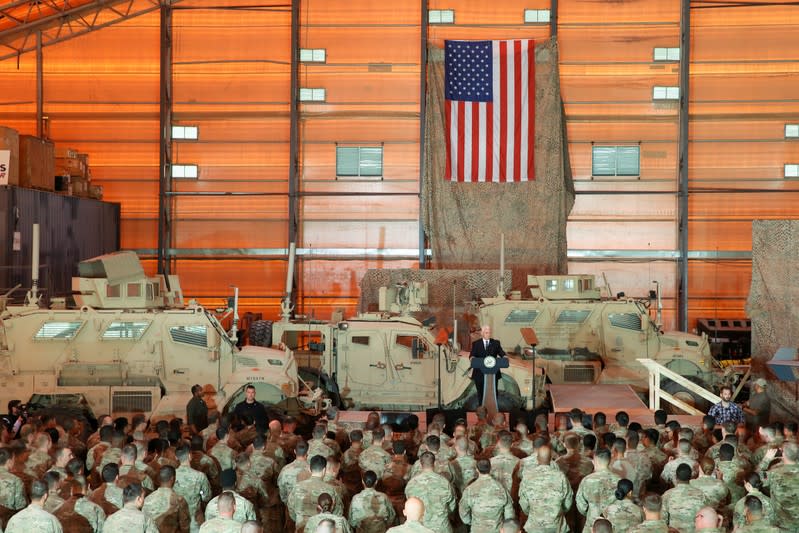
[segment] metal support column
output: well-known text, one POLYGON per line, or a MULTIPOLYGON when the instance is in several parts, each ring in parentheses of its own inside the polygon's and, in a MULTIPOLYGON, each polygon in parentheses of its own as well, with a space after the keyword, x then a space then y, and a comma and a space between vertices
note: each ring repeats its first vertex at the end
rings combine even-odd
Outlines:
POLYGON ((426 80, 427 52, 429 28, 428 21, 428 0, 421 0, 421 15, 420 78, 420 115, 419 140, 420 144, 419 151, 419 201, 418 239, 419 255, 418 260, 420 269, 426 268, 426 247, 423 214, 423 200, 425 165, 426 101, 426 80))
MULTIPOLYGON (((287 251, 292 243, 296 243, 299 247, 299 224, 300 216, 299 193, 299 75, 300 63, 299 59, 300 49, 300 0, 291 0, 291 36, 290 85, 290 151, 288 175, 288 240, 287 251)), ((289 294, 285 295, 289 300, 292 309, 298 310, 296 294, 302 290, 297 283, 297 267, 295 264, 293 271, 286 274, 293 276, 292 285, 295 289, 289 294)), ((292 259, 288 258, 288 265, 292 266, 292 259)))
POLYGON ((160 117, 159 130, 160 134, 159 143, 160 148, 159 163, 159 202, 158 225, 158 273, 166 275, 171 274, 171 259, 169 251, 172 246, 172 215, 173 207, 171 165, 172 167, 171 150, 172 102, 172 72, 173 54, 172 27, 173 11, 170 1, 161 6, 160 15, 160 117))
POLYGON ((37 30, 36 35, 36 127, 37 137, 43 138, 44 133, 43 92, 43 55, 42 32, 37 30))
POLYGON ((550 37, 556 37, 558 33, 558 0, 550 0, 550 37))
POLYGON ((688 303, 689 299, 688 286, 688 189, 689 151, 688 147, 689 137, 690 55, 690 34, 691 30, 690 19, 690 0, 681 0, 680 33, 680 53, 679 82, 680 97, 679 120, 679 152, 678 157, 679 165, 678 212, 679 290, 678 295, 678 326, 681 331, 688 331, 688 303))

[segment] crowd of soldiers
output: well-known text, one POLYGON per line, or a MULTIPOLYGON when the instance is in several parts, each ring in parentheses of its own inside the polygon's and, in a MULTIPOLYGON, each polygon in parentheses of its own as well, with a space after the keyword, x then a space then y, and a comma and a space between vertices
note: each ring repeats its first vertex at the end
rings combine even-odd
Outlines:
POLYGON ((316 532, 404 532, 601 533, 612 532, 799 532, 799 447, 796 422, 750 426, 729 422, 719 426, 711 415, 697 428, 683 427, 661 410, 651 420, 631 421, 625 412, 614 413, 614 424, 602 412, 589 416, 578 409, 555 418, 551 428, 545 415, 510 425, 502 413, 490 418, 481 407, 473 424, 461 419, 450 423, 439 413, 421 432, 418 419, 411 414, 400 424, 381 423, 380 413, 370 413, 362 429, 346 430, 333 407, 302 436, 295 418, 287 415, 257 423, 247 412, 220 417, 214 414, 185 424, 179 419, 151 424, 141 415, 129 419, 101 416, 98 429, 89 435, 77 417, 44 415, 4 421, 0 459, 0 518, 6 533, 30 532, 106 533, 199 532, 203 533, 316 532))

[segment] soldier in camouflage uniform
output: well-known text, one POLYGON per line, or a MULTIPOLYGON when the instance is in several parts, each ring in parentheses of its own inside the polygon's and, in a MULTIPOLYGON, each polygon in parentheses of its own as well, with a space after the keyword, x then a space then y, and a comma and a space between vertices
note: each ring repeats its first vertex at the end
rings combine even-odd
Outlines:
POLYGON ((761 500, 753 496, 747 496, 745 500, 745 525, 736 529, 736 533, 780 533, 786 531, 797 531, 791 528, 782 529, 767 522, 764 516, 762 507, 761 500))
POLYGON ((308 443, 309 449, 308 454, 311 458, 316 455, 320 455, 327 458, 336 453, 333 447, 331 447, 328 439, 326 439, 327 429, 326 425, 317 423, 312 432, 312 438, 308 443))
POLYGON ((459 436, 455 441, 454 447, 457 455, 453 460, 452 464, 454 475, 453 484, 458 494, 462 494, 467 485, 477 478, 476 460, 470 451, 470 441, 464 436, 459 436))
POLYGON ((520 421, 516 423, 515 432, 518 437, 514 441, 513 448, 522 452, 526 456, 531 455, 534 451, 533 440, 529 436, 529 429, 524 421, 520 421))
POLYGON ((580 437, 573 433, 565 435, 564 444, 567 453, 557 459, 556 463, 561 469, 567 477, 574 492, 578 490, 580 484, 583 479, 594 471, 594 466, 591 460, 579 453, 580 441, 580 437))
MULTIPOLYGON (((635 505, 632 501, 634 486, 633 482, 629 479, 623 478, 618 483, 614 494, 616 501, 611 504, 603 511, 602 515, 610 521, 615 531, 625 531, 643 522, 644 518, 643 512, 639 506, 635 505)), ((633 433, 631 430, 628 435, 633 433)))
POLYGON ((569 530, 566 523, 565 515, 572 506, 573 492, 568 479, 558 466, 552 463, 552 452, 549 445, 545 444, 538 448, 536 465, 529 468, 528 472, 524 476, 520 484, 518 499, 522 510, 528 517, 524 527, 528 533, 550 531, 554 533, 565 533, 569 530))
POLYGON ((628 431, 626 441, 626 450, 623 457, 632 464, 636 474, 636 479, 632 479, 634 486, 633 497, 635 501, 639 501, 645 490, 645 488, 651 479, 653 472, 653 465, 648 455, 642 450, 638 449, 640 439, 638 431, 628 431))
POLYGON ((691 469, 693 477, 698 475, 699 466, 697 460, 691 457, 690 453, 693 449, 689 440, 681 439, 678 444, 677 449, 677 456, 666 463, 661 474, 661 480, 670 485, 675 485, 674 477, 677 468, 683 464, 687 464, 691 469))
POLYGON ((724 517, 717 512, 716 509, 710 506, 707 506, 700 509, 697 513, 695 519, 694 526, 697 533, 726 533, 727 529, 722 525, 724 517))
POLYGON ((642 499, 642 507, 644 514, 644 521, 640 524, 630 529, 627 533, 670 533, 672 532, 666 522, 661 516, 662 502, 661 496, 655 493, 649 493, 642 499))
POLYGON ((137 482, 141 484, 143 488, 150 492, 156 490, 151 478, 143 471, 136 468, 135 464, 138 453, 136 446, 132 444, 128 444, 121 451, 119 472, 120 480, 119 484, 123 487, 132 482, 137 482))
MULTIPOLYGON (((85 518, 91 528, 93 533, 101 533, 106 517, 106 515, 102 508, 85 497, 84 494, 87 488, 87 482, 84 476, 79 475, 74 478, 74 483, 70 485, 71 492, 62 505, 56 511, 56 516, 61 520, 58 514, 73 512, 85 518)), ((68 527, 70 525, 62 522, 62 526, 68 527)))
POLYGON ((203 507, 211 498, 210 484, 205 474, 190 467, 190 453, 188 445, 182 444, 177 448, 176 453, 177 459, 181 462, 176 471, 176 481, 174 487, 175 492, 184 497, 188 505, 191 518, 191 533, 196 533, 204 520, 203 507))
POLYGON ((50 435, 45 432, 37 434, 34 440, 34 448, 29 455, 25 464, 25 472, 30 476, 36 479, 40 479, 50 467, 52 462, 49 452, 52 446, 52 441, 50 435))
POLYGON ((21 479, 10 471, 13 469, 14 457, 9 448, 0 448, 0 505, 3 509, 2 517, 5 522, 12 512, 22 509, 26 506, 26 502, 23 484, 21 479))
POLYGON ((58 494, 58 490, 61 480, 61 476, 57 471, 51 470, 45 474, 43 479, 48 487, 48 496, 47 500, 43 506, 43 509, 48 512, 53 513, 58 507, 64 503, 64 499, 58 494))
POLYGON ((216 436, 218 440, 215 445, 211 448, 209 454, 217 460, 220 466, 221 470, 234 469, 235 467, 235 452, 228 444, 228 427, 220 426, 216 431, 216 436))
POLYGON ((313 515, 307 520, 306 525, 303 531, 306 533, 315 533, 319 524, 324 521, 332 521, 335 525, 335 529, 336 533, 351 533, 352 531, 346 519, 342 516, 331 512, 333 507, 333 499, 328 493, 323 493, 318 496, 317 504, 318 514, 313 515))
MULTIPOLYGON (((242 523, 249 520, 256 520, 256 512, 252 503, 234 490, 238 481, 236 471, 232 470, 226 470, 221 474, 222 486, 222 491, 227 492, 233 495, 236 503, 233 519, 242 523)), ((210 500, 205 509, 205 516, 206 520, 219 516, 218 501, 219 503, 219 496, 210 500)))
POLYGON ((159 533, 158 528, 153 520, 141 511, 144 500, 144 492, 142 486, 136 483, 131 483, 124 489, 123 496, 123 508, 107 518, 103 526, 104 533, 159 533))
POLYGON ((384 432, 382 428, 379 427, 371 432, 372 436, 372 444, 361 453, 358 460, 361 471, 372 470, 377 474, 378 478, 382 478, 386 467, 391 461, 391 457, 389 453, 385 451, 382 445, 383 444, 384 432))
POLYGON ((387 466, 382 478, 379 478, 375 489, 385 494, 391 503, 397 515, 401 516, 406 501, 405 494, 405 490, 410 474, 411 465, 408 462, 405 452, 405 443, 402 441, 394 441, 394 446, 392 460, 387 466))
POLYGON ((219 496, 219 515, 203 523, 199 530, 200 533, 240 533, 242 524, 232 518, 236 509, 236 501, 234 496, 230 492, 226 491, 219 496))
POLYGON ((694 533, 694 521, 697 511, 707 503, 703 492, 689 484, 692 474, 692 468, 687 464, 681 464, 677 469, 675 475, 675 487, 665 492, 662 498, 662 513, 669 526, 678 529, 683 533, 694 533))
POLYGON ((690 485, 702 491, 705 496, 708 506, 718 509, 729 502, 729 490, 722 480, 717 478, 715 474, 715 463, 710 457, 705 457, 700 461, 699 468, 699 476, 689 482, 690 485))
POLYGON ((771 499, 762 492, 763 484, 760 476, 756 473, 752 473, 744 485, 748 495, 734 504, 733 509, 733 526, 738 527, 745 525, 745 501, 747 497, 752 496, 758 498, 761 502, 763 518, 764 523, 771 525, 776 525, 775 518, 775 514, 771 499))
POLYGON ((495 456, 490 459, 492 477, 501 483, 508 493, 511 493, 513 489, 513 475, 520 460, 511 451, 513 440, 513 435, 508 431, 504 430, 499 432, 497 442, 497 452, 495 456))
POLYGON ((425 452, 419 459, 422 470, 419 474, 411 479, 406 486, 405 492, 406 498, 417 497, 424 503, 425 512, 423 524, 438 533, 452 533, 452 528, 448 516, 455 511, 457 503, 454 492, 449 482, 443 477, 434 471, 435 457, 431 452, 425 452))
POLYGON ((718 458, 716 462, 716 467, 722 480, 729 490, 731 502, 736 502, 746 495, 743 485, 745 473, 739 463, 734 460, 734 449, 732 445, 728 443, 724 443, 719 449, 718 458))
POLYGON ((308 444, 301 440, 295 445, 294 453, 296 457, 294 461, 285 466, 280 472, 277 483, 281 501, 287 505, 289 494, 296 484, 299 476, 303 474, 309 473, 309 467, 307 459, 308 444))
MULTIPOLYGON (((776 524, 790 531, 799 531, 799 463, 799 445, 794 442, 785 442, 782 449, 783 456, 782 463, 768 470, 764 485, 769 488, 776 515, 776 524)), ((769 462, 776 456, 776 450, 768 450, 764 457, 764 462, 769 462)))
POLYGON ((109 464, 102 468, 103 483, 98 488, 91 492, 89 499, 102 508, 107 516, 112 514, 123 506, 122 490, 116 484, 118 477, 118 466, 115 464, 109 464))
POLYGON ((312 457, 309 463, 310 467, 311 477, 297 483, 291 491, 286 504, 289 516, 294 521, 296 533, 302 533, 309 518, 317 513, 317 505, 319 496, 323 493, 329 493, 334 503, 332 512, 343 517, 344 511, 343 503, 334 487, 324 481, 327 463, 326 459, 322 456, 317 455, 312 457))
POLYGON ((159 473, 159 488, 151 494, 146 497, 143 504, 142 511, 153 519, 161 533, 189 533, 191 520, 188 504, 185 499, 173 490, 177 473, 172 466, 163 466, 159 473))
POLYGON ((383 533, 394 523, 396 516, 395 510, 389 498, 383 493, 374 489, 377 482, 377 474, 372 471, 367 471, 363 477, 363 483, 364 489, 354 496, 350 505, 348 517, 350 525, 356 533, 383 533))
POLYGON ((579 486, 575 499, 577 510, 585 516, 585 525, 582 533, 590 533, 591 525, 595 519, 599 517, 604 509, 615 500, 615 490, 620 477, 609 470, 610 451, 606 449, 600 449, 594 454, 594 472, 583 479, 579 486))
MULTIPOLYGON (((458 507, 459 515, 463 523, 470 526, 471 533, 491 533, 497 531, 504 520, 514 518, 513 502, 508 492, 502 484, 491 475, 492 463, 485 459, 477 461, 478 478, 465 488, 458 507)), ((564 484, 568 486, 564 476, 564 484)))
POLYGON ((386 533, 437 533, 437 532, 425 526, 422 522, 423 517, 425 513, 425 509, 423 501, 415 497, 410 497, 406 502, 403 511, 406 520, 404 524, 390 528, 386 533))
POLYGON ((62 528, 60 522, 54 516, 43 509, 48 496, 48 490, 47 485, 42 481, 36 480, 31 483, 31 501, 30 505, 11 517, 5 529, 6 533, 27 533, 31 532, 40 533, 62 533, 62 528))
MULTIPOLYGON (((442 447, 440 439, 437 435, 428 435, 425 440, 425 449, 435 456, 434 471, 442 476, 452 483, 455 477, 455 473, 449 461, 450 453, 454 456, 454 452, 447 446, 442 447), (442 450, 446 447, 446 453, 442 450)), ((411 478, 418 474, 422 469, 417 461, 411 467, 409 475, 411 478)))
POLYGON ((342 459, 342 480, 351 494, 356 494, 360 489, 362 473, 359 464, 359 457, 364 450, 363 445, 363 434, 361 430, 353 430, 349 437, 351 445, 343 454, 342 459))

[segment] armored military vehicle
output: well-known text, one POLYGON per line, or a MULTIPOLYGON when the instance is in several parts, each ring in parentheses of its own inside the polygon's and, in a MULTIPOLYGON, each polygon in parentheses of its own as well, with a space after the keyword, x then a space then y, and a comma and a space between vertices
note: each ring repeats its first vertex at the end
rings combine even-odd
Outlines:
MULTIPOLYGON (((537 338, 535 365, 544 369, 549 381, 556 384, 629 384, 642 393, 648 386, 648 371, 635 359, 650 358, 710 390, 723 378, 710 351, 707 337, 678 332, 663 333, 649 314, 649 300, 625 298, 603 298, 592 275, 562 275, 540 276, 529 275, 528 280, 531 294, 529 299, 522 299, 519 292, 484 299, 477 309, 478 323, 492 326, 493 337, 500 339, 505 350, 529 358, 533 352, 523 333, 524 328, 531 329, 537 338)), ((673 382, 667 382, 662 388, 700 409, 707 403, 673 382)))
MULTIPOLYGON (((218 407, 241 398, 243 386, 251 382, 257 383, 257 399, 270 403, 278 403, 289 398, 307 399, 300 391, 295 360, 289 351, 254 346, 236 347, 237 322, 234 318, 231 331, 226 331, 215 314, 192 301, 185 303, 178 276, 147 277, 136 254, 132 252, 118 252, 83 261, 78 266, 79 276, 72 279, 76 307, 68 308, 64 305, 43 308, 40 304, 35 284, 23 305, 8 305, 0 298, 0 406, 12 399, 27 400, 32 394, 45 395, 82 394, 95 414, 129 415, 139 411, 158 417, 184 416, 192 384, 210 384, 216 391, 218 407)), ((235 316, 235 304, 226 314, 235 316)), ((34 274, 39 262, 34 258, 34 274)))

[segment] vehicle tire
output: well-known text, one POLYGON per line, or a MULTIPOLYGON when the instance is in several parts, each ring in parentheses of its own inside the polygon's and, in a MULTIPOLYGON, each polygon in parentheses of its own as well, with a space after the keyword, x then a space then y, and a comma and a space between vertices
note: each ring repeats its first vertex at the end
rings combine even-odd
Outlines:
POLYGON ((249 344, 254 346, 271 347, 272 343, 272 321, 263 320, 252 321, 249 332, 249 344))
MULTIPOLYGON (((662 389, 688 404, 705 413, 708 411, 711 406, 710 402, 690 391, 681 385, 671 380, 665 380, 661 385, 662 389)), ((672 414, 685 414, 682 410, 667 402, 662 402, 661 407, 672 414)), ((705 383, 700 379, 689 375, 686 379, 704 388, 707 388, 705 383)))

